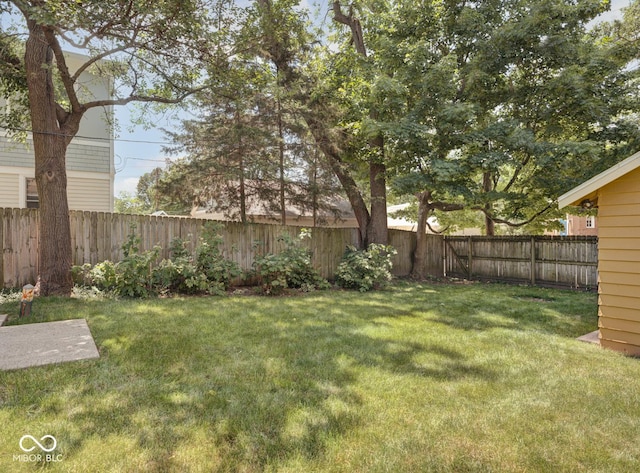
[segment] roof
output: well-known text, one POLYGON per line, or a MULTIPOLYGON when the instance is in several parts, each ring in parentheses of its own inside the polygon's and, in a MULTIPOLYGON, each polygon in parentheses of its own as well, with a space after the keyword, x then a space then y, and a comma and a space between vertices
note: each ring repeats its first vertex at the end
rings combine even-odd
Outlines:
POLYGON ((619 178, 640 167, 640 151, 624 160, 569 191, 558 198, 558 205, 560 209, 570 205, 579 206, 585 199, 593 202, 597 202, 597 191, 601 188, 619 178))
MULTIPOLYGON (((267 199, 262 199, 256 192, 256 188, 270 189, 274 192, 279 192, 279 182, 275 181, 269 182, 249 180, 245 180, 245 186, 248 190, 245 203, 247 216, 256 217, 279 218, 280 210, 267 199)), ((191 212, 191 216, 201 216, 206 213, 225 220, 227 215, 240 215, 240 202, 229 202, 229 193, 233 194, 237 193, 236 187, 239 183, 232 181, 229 187, 225 186, 220 189, 216 198, 210 200, 207 205, 195 207, 191 212)), ((321 197, 316 213, 318 217, 328 220, 337 220, 356 219, 349 200, 338 194, 321 197)), ((285 211, 287 218, 293 218, 312 217, 313 210, 302 205, 296 200, 296 195, 303 192, 298 184, 289 183, 285 192, 285 211)))

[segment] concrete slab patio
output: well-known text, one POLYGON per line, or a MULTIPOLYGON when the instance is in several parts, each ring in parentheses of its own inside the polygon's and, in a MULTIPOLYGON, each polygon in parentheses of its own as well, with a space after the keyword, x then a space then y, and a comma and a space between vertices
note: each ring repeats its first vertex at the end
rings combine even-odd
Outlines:
POLYGON ((63 321, 41 323, 4 327, 0 327, 0 370, 10 370, 70 361, 99 358, 98 351, 85 319, 75 319, 63 321))
POLYGON ((595 331, 587 334, 577 338, 577 340, 589 343, 600 344, 599 335, 599 330, 595 331))

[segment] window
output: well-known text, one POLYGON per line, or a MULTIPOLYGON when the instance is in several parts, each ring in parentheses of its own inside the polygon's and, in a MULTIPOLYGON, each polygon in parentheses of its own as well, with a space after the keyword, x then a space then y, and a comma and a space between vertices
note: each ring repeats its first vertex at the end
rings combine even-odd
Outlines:
POLYGON ((595 217, 593 216, 587 216, 586 219, 586 228, 595 228, 595 217))
POLYGON ((26 178, 26 208, 39 208, 39 199, 36 182, 35 178, 26 178))

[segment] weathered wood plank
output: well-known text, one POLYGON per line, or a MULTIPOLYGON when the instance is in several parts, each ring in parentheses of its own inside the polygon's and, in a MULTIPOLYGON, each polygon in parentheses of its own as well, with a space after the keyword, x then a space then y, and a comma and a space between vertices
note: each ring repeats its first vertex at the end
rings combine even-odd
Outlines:
MULTIPOLYGON (((427 273, 436 276, 448 275, 468 278, 466 270, 471 262, 474 278, 511 281, 531 282, 533 274, 536 283, 561 285, 575 287, 596 287, 597 281, 598 241, 592 237, 459 237, 446 237, 429 235, 425 242, 427 246, 427 273)), ((211 220, 177 217, 158 217, 75 211, 70 211, 73 264, 94 263, 108 259, 116 261, 123 257, 122 246, 127 239, 133 226, 141 241, 141 251, 149 250, 158 244, 163 250, 162 257, 168 257, 170 242, 178 236, 188 242, 188 248, 193 252, 202 234, 203 225, 211 220)), ((34 281, 38 271, 37 240, 38 210, 2 209, 3 222, 0 228, 0 242, 2 246, 2 257, 0 261, 0 282, 6 287, 17 287, 23 281, 34 281)), ((302 227, 285 227, 275 224, 244 224, 237 222, 218 222, 219 231, 223 239, 221 250, 225 256, 237 263, 242 270, 250 270, 257 255, 280 251, 285 247, 280 237, 285 234, 296 239, 302 227)), ((312 228, 310 239, 303 242, 312 252, 314 265, 324 277, 333 277, 347 245, 357 245, 358 235, 356 229, 342 228, 312 228)), ((416 243, 416 233, 391 229, 389 242, 399 253, 393 257, 395 276, 405 276, 411 273, 416 243)), ((604 255, 620 259, 615 247, 607 246, 604 250, 604 255)), ((625 239, 624 249, 633 250, 634 241, 625 239)), ((607 271, 607 260, 601 262, 601 270, 607 271)), ((622 264, 634 264, 627 256, 622 264)))

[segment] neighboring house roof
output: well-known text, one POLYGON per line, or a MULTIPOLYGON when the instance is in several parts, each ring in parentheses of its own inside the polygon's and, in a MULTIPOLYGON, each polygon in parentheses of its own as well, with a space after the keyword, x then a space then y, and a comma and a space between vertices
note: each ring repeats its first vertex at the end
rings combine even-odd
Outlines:
POLYGON ((560 209, 570 205, 579 206, 582 202, 589 201, 592 206, 597 206, 597 191, 604 186, 640 167, 640 151, 608 169, 562 195, 558 199, 558 204, 560 209))
MULTIPOLYGON (((320 206, 315 213, 318 218, 331 222, 353 220, 355 223, 355 215, 348 200, 339 195, 320 196, 320 206)), ((207 205, 194 207, 191 212, 191 216, 228 220, 229 215, 235 215, 235 220, 239 219, 240 208, 239 203, 230 206, 225 201, 222 206, 213 198, 207 205)), ((260 217, 276 220, 280 217, 279 209, 273 208, 273 203, 263 199, 254 192, 249 192, 246 199, 246 213, 249 218, 260 217)), ((286 205, 285 211, 286 217, 292 219, 311 218, 314 210, 298 203, 294 192, 303 193, 297 184, 288 184, 285 197, 286 205)), ((246 181, 245 185, 250 188, 267 187, 272 186, 271 192, 278 192, 278 182, 254 184, 254 181, 246 181)), ((226 191, 220 194, 219 199, 224 200, 226 191)))

